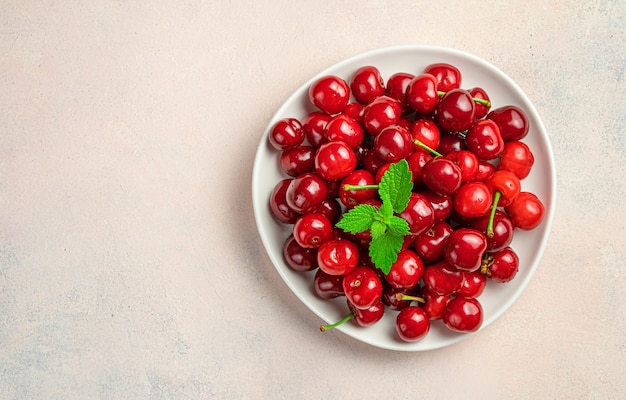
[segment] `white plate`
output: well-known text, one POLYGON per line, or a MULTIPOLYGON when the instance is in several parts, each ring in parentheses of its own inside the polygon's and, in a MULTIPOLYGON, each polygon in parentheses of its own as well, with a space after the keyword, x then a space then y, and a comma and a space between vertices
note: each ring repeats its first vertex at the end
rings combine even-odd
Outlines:
MULTIPOLYGON (((556 197, 556 181, 555 162, 546 130, 533 104, 513 80, 493 65, 477 57, 457 50, 439 47, 406 45, 384 48, 355 55, 328 68, 313 77, 291 95, 273 117, 261 138, 254 164, 252 186, 253 206, 258 230, 269 257, 283 280, 298 298, 312 311, 320 317, 320 324, 334 322, 345 316, 348 311, 343 297, 329 301, 318 298, 313 289, 313 272, 305 273, 292 271, 285 263, 282 254, 283 243, 291 231, 291 225, 280 224, 274 220, 269 209, 269 197, 277 182, 286 177, 281 173, 278 163, 278 154, 268 143, 268 132, 277 120, 287 117, 302 118, 314 109, 308 102, 308 88, 314 80, 324 75, 333 74, 348 80, 353 71, 364 65, 373 65, 379 69, 385 81, 394 73, 401 72, 416 74, 421 73, 424 67, 432 63, 447 62, 459 68, 462 75, 462 87, 468 89, 478 85, 486 90, 492 102, 492 109, 506 105, 516 105, 525 111, 529 119, 530 133, 522 140, 530 146, 536 160, 530 175, 522 181, 522 190, 534 192, 544 203, 546 210, 542 225, 531 231, 516 231, 511 245, 520 257, 519 273, 511 282, 504 284, 489 282, 484 292, 479 299, 484 309, 484 321, 480 330, 472 334, 451 332, 439 321, 434 322, 427 337, 417 343, 402 342, 395 333, 395 311, 387 311, 381 321, 371 327, 363 328, 349 321, 335 329, 363 342, 385 349, 404 351, 422 351, 449 346, 485 329, 508 309, 519 297, 530 281, 544 252, 552 222, 556 197)), ((311 334, 329 335, 318 331, 318 326, 310 326, 311 334)))

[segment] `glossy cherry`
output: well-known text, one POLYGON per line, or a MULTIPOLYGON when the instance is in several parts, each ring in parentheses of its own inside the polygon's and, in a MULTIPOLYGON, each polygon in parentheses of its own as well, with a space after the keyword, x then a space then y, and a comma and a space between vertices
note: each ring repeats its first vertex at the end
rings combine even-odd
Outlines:
POLYGON ((420 296, 424 298, 425 302, 422 306, 426 314, 430 320, 438 320, 442 319, 444 309, 451 297, 451 295, 443 295, 433 292, 429 287, 423 286, 420 291, 420 296))
POLYGON ((305 145, 301 145, 288 149, 281 152, 279 159, 280 166, 283 172, 288 175, 294 177, 314 170, 314 157, 315 151, 312 146, 305 145))
POLYGON ((475 177, 474 178, 475 181, 479 181, 483 182, 496 171, 496 167, 491 163, 487 161, 483 161, 479 160, 478 171, 475 177))
POLYGON ((505 208, 506 213, 510 216, 512 222, 515 227, 524 230, 531 230, 538 226, 543 220, 545 212, 545 207, 539 198, 534 194, 530 192, 520 192, 510 205, 505 208))
POLYGON ((462 77, 460 70, 452 64, 446 63, 435 63, 427 66, 423 72, 433 75, 437 82, 437 90, 445 92, 461 87, 462 77))
POLYGON ((483 310, 479 301, 472 297, 454 297, 447 303, 443 313, 442 319, 445 326, 453 331, 460 332, 475 332, 481 327, 483 320, 483 310))
POLYGON ((319 205, 326 197, 328 193, 328 188, 326 182, 318 175, 314 173, 305 173, 292 179, 285 192, 286 201, 290 208, 296 212, 302 214, 309 212, 319 205))
MULTIPOLYGON (((423 119, 418 119, 413 122, 410 128, 410 133, 414 142, 418 141, 432 149, 437 149, 440 142, 440 131, 436 123, 430 120, 421 118, 423 119)), ((414 150, 426 153, 430 152, 423 147, 415 144, 414 150)))
POLYGON ((349 84, 352 93, 356 101, 363 104, 367 104, 376 98, 384 94, 385 90, 384 81, 378 68, 374 66, 369 65, 358 68, 353 74, 350 79, 349 84))
POLYGON ((355 170, 357 163, 356 156, 353 149, 348 145, 342 141, 326 142, 320 146, 317 151, 314 158, 316 171, 319 176, 328 181, 340 179, 345 177, 355 170))
POLYGON ((452 132, 442 131, 444 132, 440 132, 440 141, 439 145, 436 149, 441 155, 446 155, 452 152, 467 149, 463 136, 459 134, 452 132))
POLYGON ((402 309, 398 314, 396 318, 396 332, 401 339, 407 342, 414 342, 418 341, 426 336, 430 329, 430 321, 425 311, 420 306, 409 306, 402 309))
POLYGON ((343 287, 342 288, 343 275, 330 275, 318 268, 315 273, 314 280, 314 288, 315 292, 320 298, 325 299, 330 299, 342 296, 344 296, 343 287))
POLYGON ((534 163, 534 156, 528 145, 520 141, 515 140, 511 141, 505 142, 503 151, 496 169, 511 171, 514 174, 521 180, 528 176, 534 163))
POLYGON ((419 192, 428 199, 432 205, 435 213, 435 222, 446 221, 450 216, 453 210, 453 203, 452 205, 453 196, 447 195, 442 195, 435 193, 430 190, 426 189, 419 192))
POLYGON ((365 327, 370 326, 381 320, 384 315, 385 309, 384 304, 380 301, 366 309, 362 309, 356 308, 348 299, 347 304, 350 311, 344 318, 334 323, 320 326, 320 331, 324 332, 334 328, 343 324, 350 320, 354 320, 358 326, 365 327))
POLYGON ((504 141, 501 135, 498 126, 492 121, 487 119, 483 119, 475 122, 469 129, 465 138, 467 149, 474 153, 479 160, 487 161, 495 159, 501 155, 504 150, 504 141))
POLYGON ((515 251, 510 247, 506 247, 506 248, 490 254, 484 263, 480 270, 482 274, 486 275, 489 279, 497 282, 504 283, 511 281, 517 274, 519 269, 519 258, 515 251))
POLYGON ((376 179, 370 172, 364 169, 357 169, 344 178, 339 186, 338 196, 342 204, 348 208, 352 208, 357 205, 367 200, 375 198, 378 193, 377 188, 374 187, 377 184, 376 179), (370 186, 373 188, 366 188, 370 186))
POLYGON ((354 150, 360 145, 364 137, 364 130, 361 124, 353 118, 344 114, 338 114, 331 119, 326 125, 324 134, 328 141, 343 141, 354 150))
POLYGON ((470 228, 458 228, 453 231, 448 238, 444 250, 444 256, 447 262, 452 266, 462 271, 474 271, 480 268, 483 256, 486 250, 487 244, 485 235, 480 231, 470 228))
POLYGON ((343 211, 339 202, 336 198, 331 197, 327 197, 310 212, 315 213, 319 213, 325 215, 331 222, 334 225, 339 221, 342 215, 343 211))
POLYGON ((467 90, 461 89, 452 89, 443 96, 438 103, 437 108, 437 119, 441 128, 449 132, 462 132, 467 130, 471 127, 475 120, 475 103, 471 95, 467 90))
POLYGON ((391 266, 389 273, 386 274, 384 278, 391 286, 400 289, 411 289, 416 287, 422 276, 424 269, 424 264, 420 257, 412 250, 408 249, 399 252, 396 261, 391 266))
POLYGON ((440 295, 449 295, 455 293, 461 287, 463 280, 463 272, 450 265, 445 259, 439 262, 425 267, 423 275, 423 284, 433 292, 440 295))
POLYGON ((381 300, 383 285, 379 277, 375 271, 365 266, 358 266, 343 277, 343 285, 344 292, 349 301, 357 308, 362 309, 370 308, 381 300))
POLYGON ((432 113, 436 108, 439 100, 439 96, 437 90, 437 79, 431 74, 426 73, 415 76, 410 82, 406 89, 406 102, 412 109, 418 113, 425 114, 432 113))
POLYGON ((480 231, 487 237, 487 252, 494 252, 502 249, 508 246, 512 242, 514 234, 514 227, 510 218, 505 213, 500 210, 496 210, 494 214, 492 225, 492 230, 493 234, 490 236, 486 234, 490 219, 490 215, 486 215, 477 219, 473 220, 470 227, 480 231))
POLYGON ((475 87, 471 89, 470 88, 469 92, 473 99, 484 100, 480 102, 475 101, 475 105, 476 109, 475 119, 480 119, 486 116, 490 109, 490 99, 488 95, 484 89, 479 87, 475 87), (489 104, 485 104, 486 101, 489 104))
POLYGON ((385 94, 390 97, 396 100, 400 103, 402 109, 403 115, 413 110, 408 106, 406 99, 406 91, 409 84, 414 77, 413 74, 399 72, 392 75, 387 79, 386 90, 385 94))
POLYGON ((316 249, 306 248, 300 246, 291 234, 286 240, 283 246, 283 257, 287 265, 293 270, 302 272, 311 271, 317 268, 316 253, 317 253, 316 249))
POLYGON ((445 157, 453 161, 458 165, 461 170, 461 182, 468 182, 474 180, 478 173, 479 167, 479 161, 475 154, 470 151, 466 150, 456 150, 458 151, 453 151, 446 154, 445 157))
POLYGON ((382 129, 374 139, 373 148, 378 157, 388 162, 397 162, 408 157, 413 152, 413 141, 410 132, 402 126, 396 124, 392 124, 382 129))
POLYGON ((271 145, 278 150, 286 150, 300 145, 305 140, 305 134, 300 121, 294 118, 283 118, 275 123, 271 129, 268 138, 271 145))
POLYGON ((295 223, 300 214, 290 207, 286 199, 286 192, 292 180, 291 178, 286 178, 278 182, 273 189, 270 196, 269 205, 273 216, 282 223, 291 224, 295 223))
POLYGON ((434 208, 428 199, 421 194, 413 192, 411 193, 407 207, 400 213, 398 215, 405 220, 406 220, 409 226, 409 230, 412 235, 418 235, 430 229, 434 225, 435 219, 434 208))
POLYGON ((441 157, 435 157, 422 168, 422 179, 425 186, 432 191, 441 195, 450 195, 455 193, 461 185, 462 177, 462 173, 460 168, 454 161, 441 157))
POLYGON ((402 115, 402 107, 399 101, 388 96, 379 96, 366 106, 363 112, 362 122, 366 131, 375 136, 379 134, 385 127, 398 123, 402 115))
POLYGON ((325 129, 326 125, 332 118, 332 116, 320 111, 313 111, 305 116, 302 120, 302 126, 306 139, 310 145, 316 148, 327 141, 325 134, 325 129))
POLYGON ((415 237, 413 245, 416 253, 424 262, 433 263, 440 261, 443 257, 443 251, 446 241, 454 229, 446 221, 440 221, 435 223, 432 228, 415 237))
POLYGON ((466 297, 472 297, 477 298, 483 293, 486 286, 486 275, 482 273, 482 270, 479 270, 471 272, 463 272, 463 282, 460 289, 455 293, 455 296, 466 297))
POLYGON ((325 215, 317 213, 311 213, 300 216, 293 226, 293 235, 296 241, 301 247, 308 248, 318 248, 325 242, 329 240, 333 237, 333 226, 329 219, 325 215))
POLYGON ((485 118, 493 121, 499 126, 500 133, 504 141, 519 140, 523 139, 528 134, 529 130, 528 118, 524 111, 518 107, 513 105, 508 105, 491 110, 486 116, 485 118))
POLYGON ((339 240, 333 239, 325 242, 318 248, 316 257, 319 268, 330 275, 344 275, 350 272, 356 267, 359 262, 359 247, 351 241, 343 239, 339 240))
POLYGON ((414 190, 417 191, 425 187, 423 182, 422 175, 422 170, 425 165, 433 158, 430 154, 423 152, 413 151, 406 160, 409 166, 409 170, 411 171, 412 175, 412 179, 414 186, 414 190))
POLYGON ((346 81, 338 76, 330 75, 321 77, 311 84, 308 93, 310 102, 320 110, 328 114, 335 114, 340 112, 345 108, 349 101, 350 95, 350 90, 346 81))
POLYGON ((461 185, 453 197, 453 209, 457 214, 466 219, 474 219, 489 214, 492 204, 493 198, 493 194, 488 185, 482 182, 476 181, 471 181, 461 185))

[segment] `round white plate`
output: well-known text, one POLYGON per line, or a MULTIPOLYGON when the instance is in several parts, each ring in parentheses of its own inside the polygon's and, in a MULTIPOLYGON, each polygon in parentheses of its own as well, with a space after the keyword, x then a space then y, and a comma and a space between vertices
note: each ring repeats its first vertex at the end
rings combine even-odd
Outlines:
MULTIPOLYGON (((484 310, 484 321, 480 330, 474 333, 455 333, 450 331, 439 321, 434 321, 428 336, 418 342, 408 343, 400 340, 395 331, 396 311, 387 310, 382 320, 370 327, 363 328, 350 321, 334 329, 361 341, 380 348, 402 351, 423 351, 449 346, 485 329, 508 309, 519 297, 530 281, 544 253, 552 222, 556 197, 556 175, 554 158, 546 130, 535 108, 529 99, 514 81, 493 65, 477 57, 458 50, 431 46, 404 45, 378 49, 359 54, 342 61, 322 71, 296 90, 285 102, 270 121, 260 140, 253 167, 252 192, 254 212, 258 230, 266 250, 277 271, 291 290, 309 309, 320 317, 320 325, 337 321, 349 313, 344 298, 324 301, 316 295, 313 288, 313 272, 304 273, 291 270, 283 260, 282 251, 284 241, 291 232, 292 225, 281 224, 274 219, 269 208, 269 197, 277 182, 286 177, 279 168, 277 151, 268 144, 268 132, 275 122, 281 118, 290 117, 301 119, 315 109, 308 101, 308 89, 312 82, 322 76, 331 74, 340 76, 347 80, 356 69, 365 65, 373 65, 379 69, 385 82, 393 73, 404 72, 416 75, 423 72, 424 67, 432 63, 443 62, 455 65, 462 73, 462 87, 468 89, 478 85, 486 90, 492 103, 492 109, 507 105, 516 105, 525 111, 529 120, 530 130, 524 141, 533 151, 535 162, 530 175, 522 181, 522 190, 534 192, 544 203, 546 210, 544 219, 540 226, 531 231, 516 231, 511 245, 520 257, 519 272, 512 282, 503 284, 488 282, 486 289, 479 298, 484 310)), ((312 334, 329 335, 318 331, 319 326, 310 326, 312 334)))

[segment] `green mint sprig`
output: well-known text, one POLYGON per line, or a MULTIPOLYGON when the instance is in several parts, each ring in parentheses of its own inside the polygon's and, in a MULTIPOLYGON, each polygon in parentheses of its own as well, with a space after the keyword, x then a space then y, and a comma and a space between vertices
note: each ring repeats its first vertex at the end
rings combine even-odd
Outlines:
MULTIPOLYGON (((390 165, 377 187, 382 203, 380 208, 365 204, 359 204, 344 214, 336 226, 350 233, 357 233, 369 230, 372 238, 369 247, 369 255, 372 261, 384 274, 388 274, 392 264, 396 261, 403 244, 405 236, 409 234, 409 227, 407 221, 394 214, 404 211, 408 204, 413 187, 411 171, 405 159, 390 165)), ((352 187, 353 191, 359 187, 352 187)))

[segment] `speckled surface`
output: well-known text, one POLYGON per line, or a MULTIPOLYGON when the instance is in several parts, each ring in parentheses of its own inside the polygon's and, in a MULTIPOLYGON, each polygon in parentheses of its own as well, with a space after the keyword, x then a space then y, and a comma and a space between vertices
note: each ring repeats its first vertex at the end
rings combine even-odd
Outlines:
POLYGON ((623 203, 626 193, 626 33, 626 5, 619 1, 430 2, 399 1, 357 2, 204 2, 34 1, 0 1, 0 399, 162 399, 425 398, 510 399, 626 399, 626 307, 626 219, 623 203), (486 59, 510 75, 532 99, 549 133, 557 164, 558 196, 553 229, 542 263, 524 294, 506 314, 480 334, 449 348, 423 353, 394 353, 362 344, 338 332, 318 333, 319 320, 289 291, 269 261, 254 226, 250 192, 253 157, 264 127, 285 98, 314 73, 357 52, 397 44, 430 44, 458 48, 486 59))

